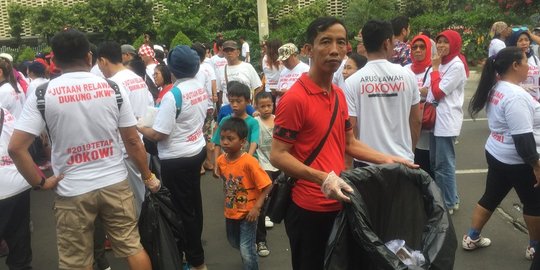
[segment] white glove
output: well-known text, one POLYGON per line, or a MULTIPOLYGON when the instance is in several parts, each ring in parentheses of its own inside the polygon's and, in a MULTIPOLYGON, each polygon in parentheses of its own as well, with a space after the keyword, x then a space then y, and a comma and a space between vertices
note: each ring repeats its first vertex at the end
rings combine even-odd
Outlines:
POLYGON ((161 187, 161 183, 159 179, 158 180, 154 174, 152 174, 150 178, 145 180, 144 179, 144 183, 149 190, 153 193, 155 193, 159 191, 161 187))
POLYGON ((341 178, 334 173, 334 171, 331 171, 321 186, 321 190, 325 197, 330 199, 334 199, 339 201, 343 201, 350 202, 350 198, 344 195, 343 190, 349 193, 353 193, 353 189, 341 178))

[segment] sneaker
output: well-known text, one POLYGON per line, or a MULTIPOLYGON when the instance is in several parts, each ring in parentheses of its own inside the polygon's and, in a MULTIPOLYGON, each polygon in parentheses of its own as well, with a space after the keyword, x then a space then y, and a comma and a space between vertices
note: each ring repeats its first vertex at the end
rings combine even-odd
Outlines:
POLYGON ((535 255, 535 249, 532 247, 528 246, 525 253, 525 258, 529 260, 533 260, 533 259, 535 255))
POLYGON ((455 211, 459 210, 460 205, 458 204, 460 203, 456 203, 453 208, 455 211))
POLYGON ((474 250, 478 248, 480 248, 487 247, 491 245, 491 241, 489 238, 485 238, 481 236, 476 240, 472 240, 468 235, 464 235, 462 242, 462 248, 466 250, 474 250))
POLYGON ((448 209, 448 211, 449 215, 453 215, 454 214, 454 210, 455 209, 452 208, 448 209))
POLYGON ((265 227, 267 228, 271 228, 275 225, 274 224, 267 215, 265 218, 265 227))
POLYGON ((259 242, 257 245, 257 252, 259 256, 264 257, 268 256, 270 253, 265 242, 259 242))

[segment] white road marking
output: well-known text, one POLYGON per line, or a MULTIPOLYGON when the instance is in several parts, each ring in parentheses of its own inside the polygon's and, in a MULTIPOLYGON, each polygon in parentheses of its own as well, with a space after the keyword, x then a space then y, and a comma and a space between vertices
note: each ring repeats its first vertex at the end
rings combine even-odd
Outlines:
POLYGON ((486 169, 466 169, 464 170, 456 170, 456 174, 472 174, 487 173, 488 170, 486 169))
POLYGON ((478 118, 474 119, 463 119, 463 122, 467 122, 482 121, 486 121, 489 119, 485 118, 478 118))

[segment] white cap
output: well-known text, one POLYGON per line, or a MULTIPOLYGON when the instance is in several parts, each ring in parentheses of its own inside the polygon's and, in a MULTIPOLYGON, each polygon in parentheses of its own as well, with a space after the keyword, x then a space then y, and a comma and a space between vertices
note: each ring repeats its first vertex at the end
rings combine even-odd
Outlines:
POLYGON ((0 58, 4 58, 11 62, 11 63, 13 62, 13 58, 10 54, 6 53, 0 53, 0 58))
POLYGON ((164 48, 162 46, 158 45, 153 45, 153 49, 156 50, 158 50, 164 52, 164 48))

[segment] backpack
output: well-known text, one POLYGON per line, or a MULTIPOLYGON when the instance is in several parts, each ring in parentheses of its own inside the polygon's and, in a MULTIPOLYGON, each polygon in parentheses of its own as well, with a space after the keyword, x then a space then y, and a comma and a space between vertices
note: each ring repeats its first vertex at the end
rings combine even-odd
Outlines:
MULTIPOLYGON (((45 114, 45 97, 46 91, 48 87, 49 82, 46 82, 36 88, 35 94, 37 98, 37 108, 39 111, 45 123, 46 130, 49 135, 49 139, 51 142, 50 132, 46 121, 45 114)), ((119 88, 117 84, 111 80, 107 79, 105 79, 109 85, 114 90, 118 108, 120 110, 123 103, 123 99, 119 88)))
MULTIPOLYGON (((169 90, 173 95, 175 100, 176 108, 176 114, 175 118, 179 118, 178 117, 181 111, 183 100, 182 102, 182 97, 180 89, 176 86, 174 86, 169 90)), ((160 105, 160 103, 155 106, 157 107, 161 106, 160 105)))

